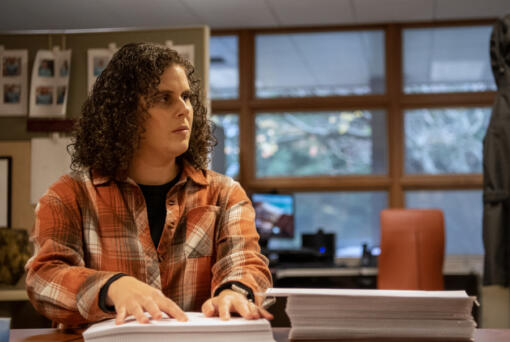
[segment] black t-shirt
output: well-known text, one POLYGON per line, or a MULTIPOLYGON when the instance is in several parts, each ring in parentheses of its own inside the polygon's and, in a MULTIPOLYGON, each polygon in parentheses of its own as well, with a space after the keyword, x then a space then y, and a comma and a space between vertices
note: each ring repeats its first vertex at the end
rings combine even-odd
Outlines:
POLYGON ((177 182, 179 178, 179 175, 171 181, 162 185, 145 185, 139 184, 145 198, 151 237, 156 248, 158 246, 164 226, 166 217, 166 196, 168 192, 177 182))

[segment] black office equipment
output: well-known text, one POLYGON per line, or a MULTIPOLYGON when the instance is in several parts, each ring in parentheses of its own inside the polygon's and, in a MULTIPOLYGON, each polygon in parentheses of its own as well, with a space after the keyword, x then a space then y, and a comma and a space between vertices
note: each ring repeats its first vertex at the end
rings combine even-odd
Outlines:
POLYGON ((315 252, 319 257, 317 261, 329 262, 333 263, 335 258, 336 249, 335 248, 335 233, 324 233, 320 228, 317 233, 309 234, 302 234, 302 248, 306 250, 311 250, 315 252))

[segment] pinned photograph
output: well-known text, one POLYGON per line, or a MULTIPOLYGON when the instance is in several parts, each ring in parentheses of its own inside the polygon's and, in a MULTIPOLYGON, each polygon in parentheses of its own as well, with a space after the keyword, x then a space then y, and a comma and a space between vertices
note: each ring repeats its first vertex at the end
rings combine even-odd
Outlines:
POLYGON ((39 105, 52 105, 53 103, 53 87, 51 86, 41 86, 36 88, 36 104, 39 105))
POLYGON ((19 84, 4 84, 4 103, 9 104, 19 104, 21 100, 21 85, 19 84))
POLYGON ((21 75, 22 67, 22 61, 21 57, 14 57, 11 56, 7 57, 3 57, 3 76, 6 77, 20 76, 21 75))
POLYGON ((43 59, 39 65, 38 74, 41 77, 53 77, 54 75, 54 60, 48 59, 43 59))
POLYGON ((32 80, 30 90, 30 96, 29 117, 45 117, 60 118, 65 117, 69 82, 69 78, 71 71, 71 50, 61 50, 56 46, 51 50, 39 50, 37 52, 32 71, 32 80))
POLYGON ((93 58, 93 74, 95 77, 99 76, 106 67, 109 62, 110 58, 111 57, 103 56, 97 56, 93 58))
POLYGON ((87 75, 88 85, 88 91, 91 91, 95 82, 97 78, 107 66, 111 59, 113 55, 117 50, 116 44, 110 43, 108 48, 94 49, 87 49, 88 63, 88 71, 87 75))
POLYGON ((59 105, 64 104, 65 100, 66 92, 66 86, 61 86, 57 87, 57 104, 59 105))
POLYGON ((28 50, 10 50, 0 49, 0 117, 5 116, 24 116, 27 114, 28 90, 28 50))
POLYGON ((61 64, 59 69, 60 77, 67 77, 69 72, 69 64, 67 60, 64 60, 61 64))

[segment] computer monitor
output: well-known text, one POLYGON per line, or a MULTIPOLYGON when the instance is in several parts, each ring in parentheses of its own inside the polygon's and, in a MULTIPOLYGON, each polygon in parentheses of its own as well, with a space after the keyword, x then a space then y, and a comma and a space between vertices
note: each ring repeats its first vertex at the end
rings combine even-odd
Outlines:
POLYGON ((259 193, 254 193, 251 197, 255 212, 256 215, 255 220, 256 227, 261 239, 267 239, 271 237, 288 238, 293 238, 294 234, 294 198, 292 194, 281 194, 259 193))

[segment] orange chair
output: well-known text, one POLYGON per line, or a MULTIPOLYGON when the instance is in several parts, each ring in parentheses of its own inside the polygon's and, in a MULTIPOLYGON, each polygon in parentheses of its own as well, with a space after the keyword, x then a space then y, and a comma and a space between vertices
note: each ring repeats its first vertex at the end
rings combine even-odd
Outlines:
POLYGON ((381 250, 378 260, 378 269, 377 288, 382 289, 434 290, 444 290, 443 274, 444 248, 445 241, 444 232, 444 220, 442 211, 437 209, 387 209, 381 211, 381 241, 380 246, 381 250))

